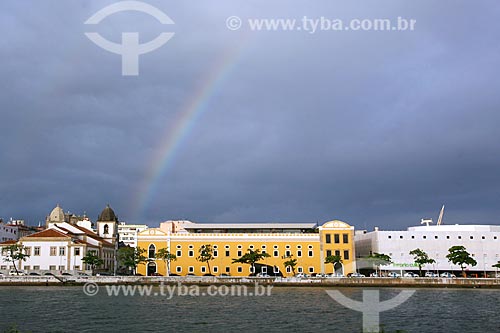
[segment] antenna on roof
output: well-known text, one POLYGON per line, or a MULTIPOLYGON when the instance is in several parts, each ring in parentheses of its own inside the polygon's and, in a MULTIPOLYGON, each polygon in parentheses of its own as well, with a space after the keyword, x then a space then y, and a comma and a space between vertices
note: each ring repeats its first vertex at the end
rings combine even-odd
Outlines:
POLYGON ((426 226, 429 226, 430 223, 433 223, 433 220, 431 219, 421 219, 421 224, 426 224, 426 226))
POLYGON ((444 213, 445 205, 443 204, 438 218, 437 225, 441 225, 442 223, 444 213))

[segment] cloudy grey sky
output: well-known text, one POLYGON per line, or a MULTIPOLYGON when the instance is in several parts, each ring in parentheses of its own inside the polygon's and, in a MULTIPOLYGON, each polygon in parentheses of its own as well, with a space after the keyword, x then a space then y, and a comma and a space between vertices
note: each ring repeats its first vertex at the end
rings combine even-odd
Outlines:
POLYGON ((123 221, 153 225, 167 219, 187 219, 204 222, 285 221, 320 221, 342 219, 360 228, 397 229, 417 224, 422 217, 437 218, 441 205, 446 203, 445 223, 500 223, 500 111, 500 42, 500 4, 496 1, 272 1, 145 1, 168 14, 176 25, 163 26, 145 13, 123 12, 109 17, 93 28, 83 24, 94 12, 116 1, 33 1, 3 0, 0 4, 0 113, 0 218, 24 218, 32 225, 43 219, 57 203, 76 214, 86 211, 93 220, 108 202, 123 221), (305 17, 349 20, 353 18, 416 18, 416 31, 323 31, 312 34, 302 31, 251 31, 245 23, 248 18, 300 18, 305 17), (94 30, 113 42, 120 42, 121 32, 138 32, 143 43, 166 31, 176 32, 174 38, 157 50, 140 57, 140 76, 121 76, 121 58, 94 45, 83 33, 94 30), (167 139, 201 87, 209 87, 197 119, 190 124, 164 169, 151 185, 148 181, 167 139), (244 24, 238 32, 226 29, 225 20, 233 14, 242 17, 244 24))

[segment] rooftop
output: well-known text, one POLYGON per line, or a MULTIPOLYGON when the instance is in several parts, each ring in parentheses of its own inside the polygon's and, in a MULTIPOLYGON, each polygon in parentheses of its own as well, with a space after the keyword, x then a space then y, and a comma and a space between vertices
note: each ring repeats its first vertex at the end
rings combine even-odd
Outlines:
POLYGON ((453 225, 440 225, 418 226, 410 227, 406 230, 411 231, 430 231, 434 232, 441 231, 472 231, 495 232, 500 232, 500 225, 463 225, 455 224, 453 225))
POLYGON ((26 236, 26 238, 30 238, 49 237, 70 237, 70 236, 64 233, 54 229, 47 229, 42 231, 26 236))
POLYGON ((313 229, 318 225, 315 223, 308 222, 310 223, 196 223, 188 224, 183 227, 188 230, 197 229, 313 229))
POLYGON ((1 242, 0 245, 9 245, 16 244, 17 242, 17 240, 6 240, 8 241, 1 242))

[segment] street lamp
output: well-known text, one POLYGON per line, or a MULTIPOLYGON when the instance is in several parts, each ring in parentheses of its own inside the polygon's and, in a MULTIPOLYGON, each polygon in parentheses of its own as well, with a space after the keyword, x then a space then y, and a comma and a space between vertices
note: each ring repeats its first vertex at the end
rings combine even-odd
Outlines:
POLYGON ((487 277, 486 272, 486 257, 487 257, 486 253, 484 254, 483 255, 483 270, 484 278, 486 278, 487 277))

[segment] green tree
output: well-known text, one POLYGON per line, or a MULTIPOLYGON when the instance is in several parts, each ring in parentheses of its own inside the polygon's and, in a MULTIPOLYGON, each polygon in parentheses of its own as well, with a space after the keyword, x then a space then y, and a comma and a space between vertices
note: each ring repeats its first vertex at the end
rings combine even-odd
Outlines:
POLYGON ((117 258, 122 265, 132 270, 134 275, 136 273, 136 269, 139 264, 145 263, 149 261, 145 254, 146 250, 139 247, 134 248, 127 246, 128 247, 123 247, 118 250, 117 258))
POLYGON ((495 264, 491 266, 497 269, 496 271, 497 271, 495 275, 496 279, 498 276, 498 270, 500 267, 500 261, 499 261, 495 264))
POLYGON ((210 261, 214 260, 213 249, 211 245, 209 244, 205 244, 200 247, 198 252, 200 253, 196 259, 197 261, 206 263, 208 267, 209 275, 213 275, 211 273, 210 261))
POLYGON ((415 264, 417 264, 419 268, 419 276, 423 277, 422 276, 422 266, 428 264, 432 264, 436 262, 435 260, 429 257, 427 253, 419 248, 418 248, 409 252, 409 254, 414 256, 414 260, 415 264))
POLYGON ((252 268, 252 273, 255 273, 255 263, 265 258, 269 257, 271 256, 267 253, 261 253, 259 249, 254 250, 250 249, 247 249, 247 252, 240 257, 232 260, 232 263, 238 263, 249 264, 252 268))
POLYGON ((284 264, 285 270, 289 267, 291 268, 293 275, 295 275, 295 267, 297 266, 298 262, 299 261, 295 258, 293 258, 293 255, 289 255, 291 256, 284 256, 281 258, 285 260, 283 264, 284 264))
POLYGON ((464 272, 465 267, 469 265, 471 266, 475 266, 477 265, 477 261, 467 252, 465 247, 463 246, 452 246, 449 250, 449 254, 445 257, 449 260, 448 261, 460 266, 462 273, 462 277, 466 277, 465 270, 464 272))
POLYGON ((166 266, 166 276, 169 276, 170 274, 170 265, 171 261, 176 261, 177 259, 176 255, 169 252, 167 248, 162 248, 157 251, 156 256, 155 254, 156 259, 162 260, 165 262, 166 266))
POLYGON ((8 262, 12 262, 17 275, 19 273, 17 268, 16 265, 16 261, 25 261, 29 256, 30 255, 26 254, 25 249, 22 245, 17 244, 11 244, 13 245, 4 246, 2 250, 5 256, 4 261, 8 262))
POLYGON ((104 263, 104 260, 99 257, 96 253, 95 251, 87 251, 86 255, 82 258, 82 262, 83 262, 88 265, 91 266, 92 274, 93 276, 95 273, 95 268, 99 267, 100 266, 104 263))
POLYGON ((335 274, 335 265, 337 264, 341 264, 342 262, 342 258, 338 255, 330 255, 325 258, 325 264, 332 264, 333 274, 335 274))
POLYGON ((375 265, 375 269, 377 272, 377 267, 379 272, 380 272, 380 266, 384 265, 388 265, 392 263, 392 258, 388 255, 381 253, 376 253, 376 252, 368 256, 368 261, 375 265))

